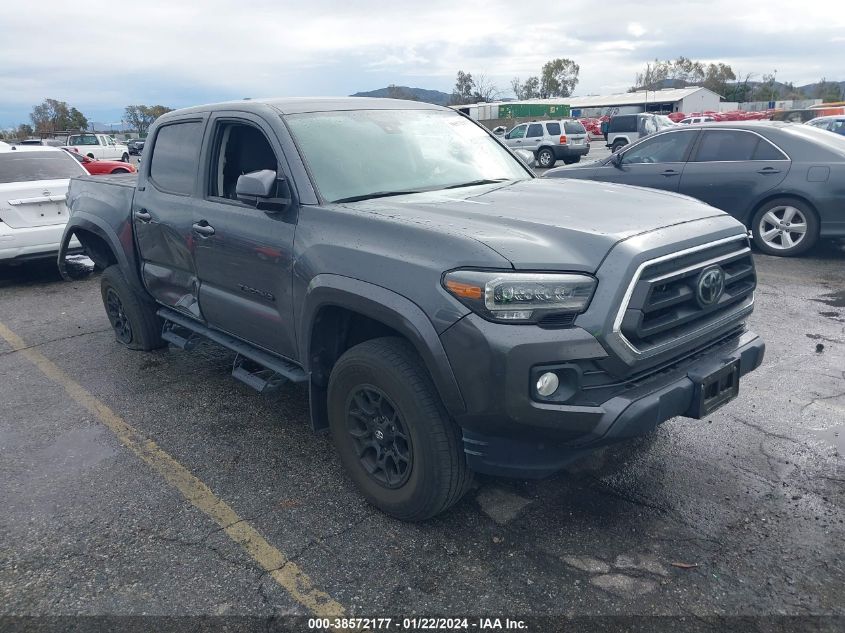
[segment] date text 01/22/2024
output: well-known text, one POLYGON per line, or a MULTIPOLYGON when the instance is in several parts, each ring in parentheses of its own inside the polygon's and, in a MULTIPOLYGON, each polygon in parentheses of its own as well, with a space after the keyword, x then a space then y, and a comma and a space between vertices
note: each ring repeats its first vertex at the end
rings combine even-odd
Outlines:
POLYGON ((527 630, 527 624, 522 620, 506 618, 436 618, 432 617, 394 618, 380 617, 364 618, 356 618, 312 618, 308 620, 308 630, 357 630, 361 629, 411 631, 420 630, 435 631, 458 630, 483 630, 490 631, 527 630))

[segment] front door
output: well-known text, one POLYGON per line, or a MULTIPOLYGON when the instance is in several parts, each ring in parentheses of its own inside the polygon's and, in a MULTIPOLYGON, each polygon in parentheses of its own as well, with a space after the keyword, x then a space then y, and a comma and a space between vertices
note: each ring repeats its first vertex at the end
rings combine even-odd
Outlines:
POLYGON ((520 149, 524 148, 525 136, 528 125, 524 124, 515 127, 508 132, 505 137, 505 143, 510 147, 514 149, 520 149))
POLYGON ((677 192, 687 158, 699 131, 683 129, 651 136, 621 152, 618 158, 607 163, 598 169, 595 178, 599 180, 647 187, 677 192))
POLYGON ((268 169, 288 178, 280 144, 273 131, 259 118, 247 114, 221 112, 212 117, 210 139, 204 153, 208 167, 204 180, 202 196, 196 206, 194 221, 196 263, 200 281, 199 304, 204 317, 211 326, 290 358, 296 357, 291 294, 292 274, 292 253, 296 221, 296 207, 265 210, 238 201, 235 191, 238 177, 243 174, 268 169))
POLYGON ((197 304, 198 281, 194 264, 193 205, 197 182, 199 159, 205 121, 201 118, 178 120, 158 128, 142 167, 146 176, 145 184, 135 192, 132 208, 134 230, 141 261, 141 275, 146 288, 159 302, 196 317, 200 317, 197 304))
POLYGON ((743 221, 750 202, 758 199, 767 191, 775 187, 785 178, 791 164, 787 156, 763 137, 750 131, 736 130, 707 129, 702 132, 701 139, 682 175, 679 192, 697 198, 729 213, 743 221))

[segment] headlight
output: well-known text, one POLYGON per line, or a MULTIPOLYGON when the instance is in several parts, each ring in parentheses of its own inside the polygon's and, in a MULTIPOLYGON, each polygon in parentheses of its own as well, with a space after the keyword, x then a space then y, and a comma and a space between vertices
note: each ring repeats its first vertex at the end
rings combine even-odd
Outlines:
POLYGON ((551 314, 576 314, 585 311, 589 304, 597 282, 593 277, 581 274, 559 273, 530 273, 460 270, 446 273, 442 282, 445 289, 475 312, 490 320, 514 323, 534 323, 551 314))

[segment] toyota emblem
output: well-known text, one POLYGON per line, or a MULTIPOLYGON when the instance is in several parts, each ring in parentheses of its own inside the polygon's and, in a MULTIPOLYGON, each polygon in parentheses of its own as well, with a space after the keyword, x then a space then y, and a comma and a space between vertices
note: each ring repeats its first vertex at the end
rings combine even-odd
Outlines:
POLYGON ((702 271, 698 278, 696 289, 696 297, 699 304, 703 307, 708 307, 718 303, 724 291, 725 281, 725 274, 721 267, 717 266, 712 266, 702 271))

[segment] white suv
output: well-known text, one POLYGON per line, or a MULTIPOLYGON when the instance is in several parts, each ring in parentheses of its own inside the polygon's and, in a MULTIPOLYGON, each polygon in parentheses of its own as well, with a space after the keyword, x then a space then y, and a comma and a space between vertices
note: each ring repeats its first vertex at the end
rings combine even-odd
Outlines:
MULTIPOLYGON (((68 213, 65 201, 70 177, 88 174, 80 163, 63 150, 46 146, 17 146, 0 143, 0 261, 51 256, 58 251, 68 213)), ((79 248, 80 244, 74 238, 70 247, 79 248)))
POLYGON ((521 149, 531 151, 535 156, 538 166, 545 168, 553 167, 557 160, 562 160, 567 164, 577 163, 582 156, 589 152, 590 146, 586 129, 579 121, 572 119, 567 120, 534 122, 518 125, 511 129, 504 137, 504 142, 513 149, 521 149))

